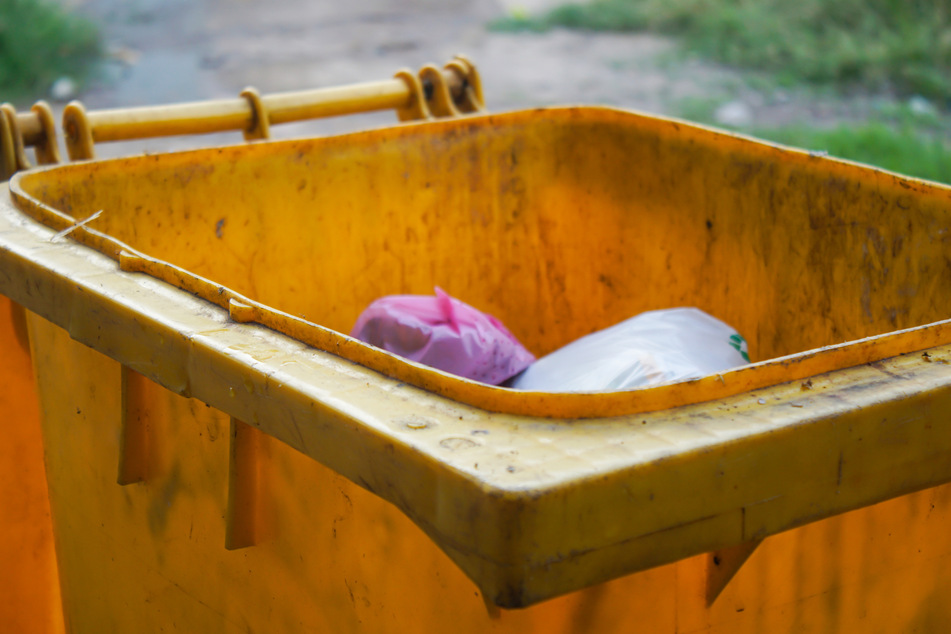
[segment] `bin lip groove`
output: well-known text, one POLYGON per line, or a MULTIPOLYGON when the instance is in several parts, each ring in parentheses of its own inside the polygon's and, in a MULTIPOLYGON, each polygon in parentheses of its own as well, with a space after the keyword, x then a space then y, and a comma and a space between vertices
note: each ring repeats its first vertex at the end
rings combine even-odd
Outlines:
MULTIPOLYGON (((30 181, 68 170, 88 170, 90 165, 161 160, 161 155, 147 155, 41 167, 14 175, 9 184, 11 197, 21 212, 56 231, 69 231, 68 237, 117 261, 123 271, 144 273, 228 310, 232 320, 262 325, 321 350, 364 366, 376 372, 439 395, 489 412, 559 419, 600 418, 654 412, 682 406, 708 402, 830 372, 951 343, 951 319, 939 321, 756 362, 713 375, 629 390, 593 392, 533 392, 483 384, 416 363, 328 328, 281 311, 241 295, 231 289, 135 249, 109 235, 83 225, 84 219, 74 218, 29 193, 30 181)), ((546 114, 571 118, 584 109, 624 116, 642 116, 632 112, 602 107, 566 107, 470 117, 456 120, 414 123, 391 129, 396 134, 406 134, 419 127, 439 126, 447 128, 471 125, 474 120, 521 119, 544 110, 546 114)), ((744 142, 772 146, 805 158, 868 167, 792 149, 674 119, 655 118, 678 128, 685 126, 707 134, 729 136, 744 142)), ((297 139, 256 144, 176 152, 177 155, 220 152, 252 152, 301 142, 297 139)), ((933 184, 893 175, 919 186, 933 184)), ((335 138, 367 134, 360 131, 335 138)))

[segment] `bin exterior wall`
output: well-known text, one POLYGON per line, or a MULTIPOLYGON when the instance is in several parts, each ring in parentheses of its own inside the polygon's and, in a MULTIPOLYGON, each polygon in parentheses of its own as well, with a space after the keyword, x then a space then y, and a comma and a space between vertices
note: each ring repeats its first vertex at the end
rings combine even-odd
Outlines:
POLYGON ((0 630, 11 632, 32 632, 56 634, 63 631, 62 613, 44 464, 44 448, 40 426, 39 405, 34 387, 33 369, 30 361, 24 309, 0 295, 0 555, 0 556, 0 630))
MULTIPOLYGON (((71 632, 120 631, 182 631, 483 632, 494 627, 522 631, 557 631, 576 609, 584 612, 585 595, 558 599, 532 610, 505 612, 499 621, 491 619, 477 589, 431 541, 397 509, 279 442, 265 441, 261 482, 267 523, 273 523, 275 534, 254 547, 225 550, 228 491, 228 417, 196 400, 183 398, 151 383, 136 399, 147 417, 150 436, 148 481, 124 486, 116 484, 122 409, 120 365, 70 339, 66 332, 38 318, 31 322, 32 348, 40 379, 44 426, 51 436, 49 464, 52 504, 62 511, 56 515, 57 547, 62 554, 64 604, 71 632)), ((659 611, 653 588, 671 584, 672 566, 629 578, 621 586, 628 597, 596 615, 607 622, 620 620, 633 603, 658 632, 672 627, 672 604, 659 611)))
POLYGON ((260 544, 238 550, 225 550, 229 417, 214 409, 149 383, 136 401, 145 406, 151 435, 149 481, 123 486, 116 484, 122 409, 120 365, 70 339, 64 331, 34 316, 29 322, 49 455, 48 466, 57 542, 63 571, 65 611, 70 632, 147 631, 521 632, 743 632, 940 631, 951 625, 951 533, 951 485, 909 495, 767 538, 710 607, 706 601, 708 556, 694 557, 554 599, 526 609, 489 614, 476 588, 434 544, 397 509, 279 442, 266 440, 261 462, 262 512, 273 531, 260 544))

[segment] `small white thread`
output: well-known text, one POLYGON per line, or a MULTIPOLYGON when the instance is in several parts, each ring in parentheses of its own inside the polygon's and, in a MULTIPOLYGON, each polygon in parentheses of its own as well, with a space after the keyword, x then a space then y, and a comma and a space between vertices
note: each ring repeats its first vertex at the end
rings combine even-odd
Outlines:
POLYGON ((50 238, 50 242, 55 242, 64 237, 76 229, 83 226, 99 217, 103 212, 103 210, 99 210, 83 220, 79 221, 67 228, 57 233, 50 238))

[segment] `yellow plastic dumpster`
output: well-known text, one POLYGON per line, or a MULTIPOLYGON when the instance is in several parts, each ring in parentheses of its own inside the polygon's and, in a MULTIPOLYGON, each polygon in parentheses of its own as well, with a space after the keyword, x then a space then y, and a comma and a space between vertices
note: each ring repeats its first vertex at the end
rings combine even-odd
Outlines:
POLYGON ((951 191, 944 187, 673 121, 603 108, 564 108, 432 122, 342 136, 73 164, 19 173, 0 203, 0 292, 26 307, 41 416, 64 615, 69 631, 640 631, 663 632, 939 631, 951 625, 948 521, 951 517, 951 323, 949 239, 951 191), (499 318, 537 355, 644 310, 692 304, 732 324, 749 339, 754 365, 699 380, 625 392, 582 394, 525 393, 480 385, 395 358, 344 336, 361 310, 381 294, 429 292, 436 285, 499 318))

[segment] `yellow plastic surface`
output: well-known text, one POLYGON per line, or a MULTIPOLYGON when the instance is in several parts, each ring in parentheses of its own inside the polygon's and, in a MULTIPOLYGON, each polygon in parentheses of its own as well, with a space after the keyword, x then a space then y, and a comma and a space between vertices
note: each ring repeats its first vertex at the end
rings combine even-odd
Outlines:
POLYGON ((0 430, 0 571, 0 630, 7 632, 32 632, 52 634, 63 631, 62 615, 44 463, 39 411, 29 353, 25 315, 22 308, 0 295, 0 430))
POLYGON ((77 631, 96 623, 137 624, 144 610, 159 623, 201 629, 459 630, 605 631, 640 626, 649 631, 777 631, 947 624, 948 487, 907 494, 951 481, 951 437, 944 428, 951 397, 947 231, 951 218, 947 188, 683 124, 604 108, 541 110, 418 125, 338 137, 71 165, 21 174, 10 185, 19 208, 50 225, 43 228, 5 201, 0 209, 0 290, 62 329, 33 318, 31 340, 41 399, 66 618, 77 631), (342 337, 365 305, 382 294, 430 291, 435 284, 502 319, 537 355, 645 309, 694 304, 739 328, 760 365, 683 384, 615 394, 543 395, 488 388, 401 361, 342 337), (708 608, 708 553, 769 536, 708 608), (479 596, 511 608, 564 597, 491 620, 479 596), (59 239, 53 234, 101 210, 101 215, 59 239), (337 353, 306 347, 278 329, 337 353))

